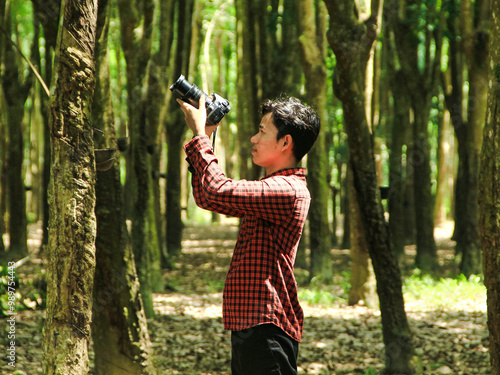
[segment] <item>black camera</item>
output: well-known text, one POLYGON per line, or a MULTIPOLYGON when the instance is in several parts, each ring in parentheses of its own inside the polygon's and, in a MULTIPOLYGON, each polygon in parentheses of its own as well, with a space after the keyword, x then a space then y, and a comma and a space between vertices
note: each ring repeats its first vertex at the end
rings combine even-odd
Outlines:
POLYGON ((170 87, 170 90, 179 98, 184 101, 189 103, 198 109, 200 96, 204 95, 206 100, 205 104, 207 111, 207 125, 217 125, 230 110, 230 105, 228 100, 223 98, 217 94, 213 93, 211 97, 206 94, 195 85, 188 82, 182 74, 170 87))

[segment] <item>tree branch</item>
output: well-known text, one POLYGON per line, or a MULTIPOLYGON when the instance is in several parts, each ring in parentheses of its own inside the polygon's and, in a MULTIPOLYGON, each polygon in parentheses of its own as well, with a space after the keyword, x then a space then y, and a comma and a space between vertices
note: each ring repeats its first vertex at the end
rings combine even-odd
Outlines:
POLYGON ((0 27, 0 29, 7 37, 6 39, 13 45, 22 58, 26 61, 30 68, 33 72, 44 89, 44 90, 49 97, 50 97, 50 92, 46 84, 34 65, 31 62, 23 53, 20 48, 10 37, 3 27, 0 27))

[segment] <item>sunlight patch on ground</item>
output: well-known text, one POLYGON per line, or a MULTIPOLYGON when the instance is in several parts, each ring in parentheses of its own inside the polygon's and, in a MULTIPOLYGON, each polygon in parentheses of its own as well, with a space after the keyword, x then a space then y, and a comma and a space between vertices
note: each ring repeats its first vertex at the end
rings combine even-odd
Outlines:
POLYGON ((154 307, 156 314, 163 315, 177 315, 190 316, 196 319, 214 319, 222 317, 222 293, 211 293, 213 294, 202 295, 190 294, 192 295, 174 294, 154 294, 154 307))

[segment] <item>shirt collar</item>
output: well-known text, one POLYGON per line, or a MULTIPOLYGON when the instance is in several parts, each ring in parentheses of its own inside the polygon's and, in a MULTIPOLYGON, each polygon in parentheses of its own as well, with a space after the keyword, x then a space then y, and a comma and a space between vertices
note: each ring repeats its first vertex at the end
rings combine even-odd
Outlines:
POLYGON ((305 168, 288 168, 286 169, 282 169, 262 178, 263 179, 276 176, 287 176, 296 175, 301 177, 305 177, 306 173, 306 172, 305 168))

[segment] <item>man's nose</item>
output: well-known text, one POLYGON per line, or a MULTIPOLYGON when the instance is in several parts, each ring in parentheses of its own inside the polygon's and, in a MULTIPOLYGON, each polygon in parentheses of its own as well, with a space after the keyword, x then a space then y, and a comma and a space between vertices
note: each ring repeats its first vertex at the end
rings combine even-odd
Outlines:
POLYGON ((251 143, 255 144, 256 142, 256 135, 252 136, 250 140, 251 142, 251 143))

